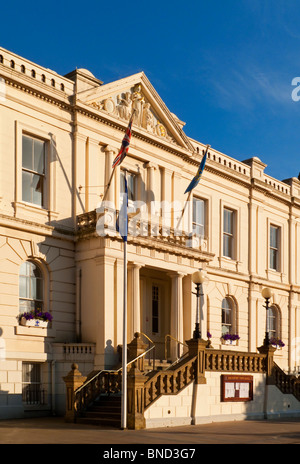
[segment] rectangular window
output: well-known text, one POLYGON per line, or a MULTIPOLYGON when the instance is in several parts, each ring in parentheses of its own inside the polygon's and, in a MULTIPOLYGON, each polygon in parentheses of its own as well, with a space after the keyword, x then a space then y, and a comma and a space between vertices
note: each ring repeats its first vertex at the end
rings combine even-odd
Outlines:
POLYGON ((233 259, 234 259, 234 228, 235 212, 232 210, 225 208, 224 207, 223 214, 223 256, 233 259))
POLYGON ((193 234, 197 235, 198 236, 204 237, 205 233, 205 200, 193 197, 193 219, 192 223, 193 227, 193 234))
POLYGON ((22 367, 22 400, 24 404, 31 405, 41 405, 46 403, 46 391, 42 388, 41 375, 41 364, 37 363, 23 362, 22 367))
POLYGON ((269 338, 276 338, 277 336, 277 312, 275 307, 271 306, 268 310, 268 316, 267 314, 268 320, 268 328, 269 338))
POLYGON ((276 226, 271 225, 270 228, 270 250, 269 248, 270 256, 270 269, 278 271, 280 266, 279 259, 279 254, 280 234, 280 228, 276 226))
POLYGON ((154 285, 152 287, 152 333, 158 333, 159 331, 159 287, 154 285))
POLYGON ((44 206, 44 198, 45 166, 45 142, 23 134, 22 139, 22 200, 42 207, 44 206))

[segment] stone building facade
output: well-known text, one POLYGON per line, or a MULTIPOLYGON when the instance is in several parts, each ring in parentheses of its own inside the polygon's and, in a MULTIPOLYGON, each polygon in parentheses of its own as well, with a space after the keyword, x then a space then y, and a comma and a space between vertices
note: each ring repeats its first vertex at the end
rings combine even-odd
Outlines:
POLYGON ((94 370, 115 367, 118 362, 118 346, 122 344, 123 292, 123 242, 115 226, 120 207, 125 171, 129 188, 128 283, 128 343, 140 331, 156 344, 157 357, 174 359, 185 350, 185 340, 191 338, 195 323, 196 299, 191 275, 200 268, 206 272, 201 327, 203 338, 210 332, 213 347, 255 352, 265 337, 266 317, 261 289, 268 286, 272 292, 268 322, 270 336, 281 339, 286 345, 275 353, 275 360, 286 371, 298 370, 297 341, 300 334, 300 181, 295 178, 282 181, 272 178, 265 173, 266 166, 257 156, 241 162, 210 148, 205 169, 200 182, 186 204, 185 189, 195 174, 207 145, 187 137, 183 129, 184 123, 168 109, 143 72, 106 84, 82 68, 62 76, 4 49, 0 49, 0 394, 0 417, 19 417, 29 413, 63 412, 65 391, 62 379, 74 361, 85 375, 94 370), (117 154, 133 108, 134 116, 129 154, 116 169, 103 204, 103 198, 112 173, 112 162, 117 154), (52 315, 47 327, 21 325, 19 313, 37 308, 52 315), (228 346, 222 337, 225 333, 239 334, 236 346, 228 346))

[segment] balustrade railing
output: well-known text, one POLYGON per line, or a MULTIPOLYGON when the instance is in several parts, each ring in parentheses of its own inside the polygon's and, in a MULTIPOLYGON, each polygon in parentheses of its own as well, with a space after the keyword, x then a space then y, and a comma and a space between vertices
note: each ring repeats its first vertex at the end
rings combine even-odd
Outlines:
MULTIPOLYGON (((259 353, 207 349, 204 340, 191 340, 187 342, 189 350, 187 354, 180 359, 178 363, 165 370, 153 370, 147 373, 143 370, 144 360, 150 351, 154 349, 154 345, 128 362, 127 366, 135 363, 135 369, 130 370, 131 381, 130 386, 130 396, 131 400, 138 398, 138 411, 136 405, 130 407, 131 417, 135 414, 143 417, 143 412, 155 401, 163 395, 176 395, 184 388, 194 381, 198 383, 205 383, 205 372, 225 372, 266 374, 267 384, 274 384, 284 393, 293 394, 300 402, 300 378, 288 375, 273 362, 273 351, 267 346, 258 347, 259 353), (135 381, 132 381, 138 373, 138 388, 135 381), (131 412, 136 409, 135 413, 131 412)), ((99 395, 104 394, 108 395, 121 392, 122 386, 122 368, 115 370, 103 370, 93 376, 74 392, 74 407, 75 417, 83 412, 99 395)), ((140 348, 144 346, 140 338, 141 333, 136 333, 134 346, 140 348)))
POLYGON ((266 372, 266 357, 264 354, 256 353, 249 353, 233 351, 214 350, 210 350, 205 352, 205 371, 223 371, 244 372, 248 372, 259 373, 266 372))
POLYGON ((184 364, 175 368, 164 371, 158 371, 152 375, 150 374, 149 378, 144 385, 144 409, 148 407, 157 399, 162 395, 171 395, 179 393, 182 389, 190 384, 194 380, 195 376, 196 363, 197 357, 194 357, 184 361, 184 364))
POLYGON ((290 394, 294 395, 300 402, 300 378, 298 378, 292 375, 287 375, 278 365, 274 363, 273 370, 273 377, 275 385, 277 386, 282 393, 286 394, 290 394))
MULTIPOLYGON (((165 225, 163 219, 154 215, 150 215, 145 218, 140 216, 140 214, 133 215, 129 213, 128 236, 129 239, 141 240, 142 243, 146 238, 151 239, 155 238, 157 245, 170 245, 187 248, 199 249, 206 252, 208 247, 207 242, 207 237, 193 233, 193 231, 175 227, 169 225, 165 225)), ((87 234, 96 232, 101 236, 117 236, 116 225, 116 218, 118 217, 119 211, 106 206, 101 213, 95 210, 87 212, 77 216, 77 233, 81 236, 87 234)))
MULTIPOLYGON (((74 392, 74 404, 75 416, 79 415, 102 394, 110 395, 113 394, 120 393, 122 388, 122 367, 116 370, 102 370, 98 372, 90 378, 74 392)), ((127 363, 127 369, 132 363, 136 362, 148 354, 153 348, 153 346, 139 356, 127 363)))

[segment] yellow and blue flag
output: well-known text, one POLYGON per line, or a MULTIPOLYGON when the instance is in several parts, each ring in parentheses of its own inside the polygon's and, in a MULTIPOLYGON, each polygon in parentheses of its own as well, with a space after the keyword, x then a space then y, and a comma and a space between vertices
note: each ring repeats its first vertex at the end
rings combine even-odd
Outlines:
POLYGON ((187 193, 194 189, 198 184, 200 180, 205 167, 207 157, 208 149, 211 146, 209 145, 208 144, 204 155, 202 159, 196 174, 192 180, 184 193, 187 193))

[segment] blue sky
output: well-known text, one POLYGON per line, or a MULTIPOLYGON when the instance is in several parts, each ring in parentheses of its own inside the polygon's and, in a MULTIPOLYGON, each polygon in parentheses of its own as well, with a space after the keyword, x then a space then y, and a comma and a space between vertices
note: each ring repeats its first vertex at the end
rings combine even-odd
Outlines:
POLYGON ((167 0, 163 2, 137 1, 125 2, 117 0, 106 2, 91 0, 85 3, 77 0, 45 3, 40 1, 22 2, 18 0, 2 4, 0 46, 64 75, 77 67, 85 67, 106 83, 143 70, 169 109, 187 124, 184 128, 187 135, 239 160, 257 156, 268 165, 266 173, 280 180, 298 176, 300 169, 300 101, 292 100, 292 91, 297 90, 291 81, 300 75, 300 15, 299 0, 167 0))

